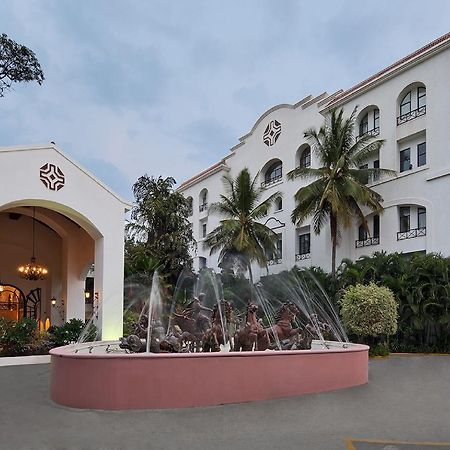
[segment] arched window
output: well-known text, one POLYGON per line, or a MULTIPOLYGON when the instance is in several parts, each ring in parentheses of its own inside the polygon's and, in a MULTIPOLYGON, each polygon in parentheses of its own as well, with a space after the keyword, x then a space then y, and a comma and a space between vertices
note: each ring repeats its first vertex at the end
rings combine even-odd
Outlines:
POLYGON ((411 91, 410 91, 406 93, 400 103, 400 117, 401 117, 410 113, 411 111, 411 91))
POLYGON ((367 133, 369 129, 368 126, 368 113, 366 113, 362 118, 359 125, 359 135, 360 137, 367 133))
POLYGON ((300 158, 299 165, 301 167, 310 167, 311 165, 311 150, 309 146, 302 151, 300 158))
POLYGON ((277 161, 270 165, 266 171, 265 174, 264 184, 267 185, 274 183, 277 181, 281 180, 282 176, 282 162, 278 160, 277 161))
POLYGON ((418 87, 417 94, 417 107, 418 109, 422 108, 426 106, 426 88, 424 87, 418 87))
POLYGON ((199 198, 199 210, 200 212, 204 211, 208 209, 208 191, 205 187, 200 193, 199 198))
POLYGON ((281 197, 278 197, 275 202, 275 207, 277 211, 278 211, 282 210, 283 206, 282 199, 281 197))

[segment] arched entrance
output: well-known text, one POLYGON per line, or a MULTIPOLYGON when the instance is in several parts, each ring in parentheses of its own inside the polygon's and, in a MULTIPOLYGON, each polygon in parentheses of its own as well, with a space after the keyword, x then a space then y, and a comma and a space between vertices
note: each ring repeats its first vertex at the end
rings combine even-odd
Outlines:
POLYGON ((93 282, 91 277, 89 289, 95 311, 96 323, 101 330, 103 339, 117 339, 122 333, 123 297, 123 271, 124 215, 131 207, 100 181, 66 155, 53 144, 28 147, 0 147, 0 165, 3 169, 2 182, 8 189, 0 189, 0 279, 3 283, 17 286, 26 294, 35 289, 39 289, 41 299, 40 320, 44 322, 49 318, 54 325, 75 318, 84 320, 86 315, 86 267, 96 267, 93 282), (35 255, 37 262, 48 267, 49 273, 45 280, 25 280, 18 275, 17 267, 29 262, 32 255, 32 237, 33 209, 35 213, 35 255))

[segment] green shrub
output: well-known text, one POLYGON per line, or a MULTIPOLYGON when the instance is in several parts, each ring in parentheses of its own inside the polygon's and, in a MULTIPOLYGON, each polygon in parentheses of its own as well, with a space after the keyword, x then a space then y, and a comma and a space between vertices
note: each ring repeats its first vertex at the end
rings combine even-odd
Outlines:
POLYGON ((389 355, 390 351, 389 346, 387 343, 380 343, 370 347, 369 354, 369 356, 385 356, 389 355))
MULTIPOLYGON (((53 342, 56 347, 72 344, 77 342, 85 329, 86 325, 82 320, 78 319, 72 319, 68 322, 67 322, 61 326, 53 326, 48 329, 49 333, 53 342)), ((96 340, 97 330, 94 324, 90 324, 88 329, 85 334, 84 341, 91 341, 96 340)))
POLYGON ((10 321, 2 319, 0 323, 0 354, 3 356, 16 356, 33 354, 33 342, 36 337, 36 332, 38 324, 36 320, 29 318, 24 318, 18 321, 10 321))
POLYGON ((123 336, 128 336, 135 333, 135 324, 138 322, 139 318, 139 314, 133 311, 129 310, 128 310, 124 312, 123 321, 123 336))
POLYGON ((398 306, 393 294, 389 288, 370 283, 369 285, 364 285, 358 284, 354 286, 349 286, 345 292, 340 302, 342 319, 348 331, 359 336, 371 336, 375 337, 379 336, 395 334, 397 330, 398 306))

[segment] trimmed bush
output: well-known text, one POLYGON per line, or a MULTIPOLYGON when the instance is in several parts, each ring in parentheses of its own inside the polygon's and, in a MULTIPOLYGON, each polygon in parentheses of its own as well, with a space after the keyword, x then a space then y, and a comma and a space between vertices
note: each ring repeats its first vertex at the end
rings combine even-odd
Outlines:
POLYGON ((9 356, 28 355, 33 353, 33 343, 36 339, 37 321, 30 318, 24 318, 19 321, 11 321, 2 319, 0 323, 0 356, 9 356))
POLYGON ((349 332, 353 333, 359 336, 370 336, 374 337, 395 334, 397 330, 398 310, 398 306, 391 289, 371 283, 367 285, 358 284, 354 286, 349 286, 345 292, 340 302, 341 306, 341 314, 344 324, 349 332))

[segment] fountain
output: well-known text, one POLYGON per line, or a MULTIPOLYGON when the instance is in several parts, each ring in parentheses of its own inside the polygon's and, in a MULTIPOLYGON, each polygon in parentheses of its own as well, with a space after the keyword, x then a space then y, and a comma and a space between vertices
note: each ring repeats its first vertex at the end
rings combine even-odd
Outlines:
POLYGON ((368 381, 368 346, 350 343, 326 294, 312 277, 302 274, 285 273, 274 279, 267 278, 256 285, 248 285, 248 298, 242 299, 229 290, 225 292, 218 276, 212 270, 203 270, 193 283, 192 276, 182 275, 170 302, 162 299, 158 273, 154 275, 150 292, 135 323, 133 333, 116 341, 83 342, 51 350, 52 375, 51 396, 56 403, 78 408, 111 409, 172 408, 215 405, 268 399, 327 391, 364 384, 368 381))

